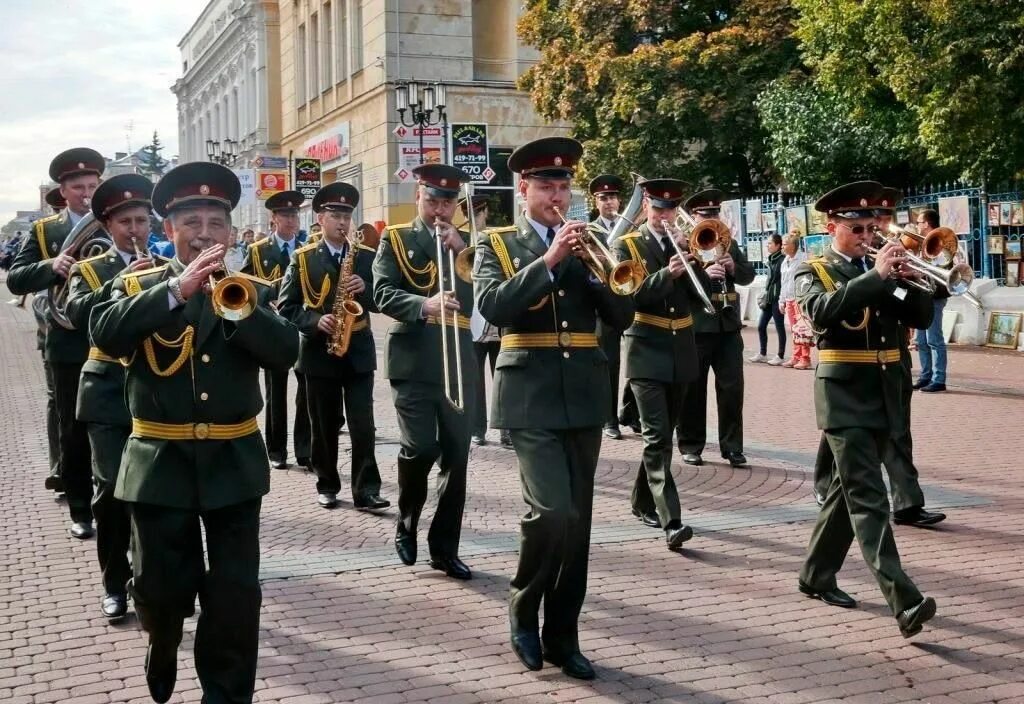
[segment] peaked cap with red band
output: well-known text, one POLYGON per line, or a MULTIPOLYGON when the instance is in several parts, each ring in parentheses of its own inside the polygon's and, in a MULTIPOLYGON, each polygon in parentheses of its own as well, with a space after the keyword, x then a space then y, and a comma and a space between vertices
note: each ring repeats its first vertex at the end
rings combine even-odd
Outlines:
POLYGON ((312 200, 312 208, 314 212, 319 213, 326 210, 330 211, 351 212, 359 203, 360 195, 355 186, 345 182, 335 182, 322 187, 317 191, 312 200))
POLYGON ((660 208, 670 208, 677 207, 684 196, 685 191, 689 188, 689 184, 682 180, 667 178, 644 180, 640 184, 642 190, 654 206, 660 208))
POLYGON ((305 197, 301 192, 290 190, 275 194, 267 199, 264 207, 272 212, 298 210, 305 201, 305 197))
POLYGON ((51 180, 59 183, 68 178, 86 174, 93 174, 100 177, 106 168, 106 160, 100 153, 90 148, 79 147, 70 149, 60 153, 51 161, 48 172, 51 180))
POLYGON ((591 195, 610 194, 620 194, 624 186, 623 180, 614 174, 601 174, 590 181, 588 188, 591 195))
POLYGON ((683 204, 684 209, 688 212, 692 213, 707 214, 714 214, 718 212, 723 201, 726 200, 726 194, 721 190, 714 188, 710 188, 699 191, 688 198, 683 204))
POLYGON ((60 186, 55 186, 48 191, 44 197, 45 202, 55 210, 60 210, 66 207, 67 203, 60 191, 60 186))
POLYGON ((873 181, 858 181, 841 186, 825 194, 815 202, 815 210, 831 216, 847 219, 867 218, 875 216, 875 210, 881 208, 889 208, 894 206, 882 205, 883 201, 887 201, 886 193, 887 189, 880 183, 873 181))
POLYGON ((443 198, 457 197, 462 183, 468 181, 469 177, 462 170, 450 165, 435 163, 422 164, 412 169, 412 173, 417 179, 418 183, 426 188, 427 192, 436 197, 443 198))
POLYGON ((210 162, 190 162, 176 167, 167 172, 155 186, 152 196, 153 209, 163 218, 175 209, 200 205, 220 205, 230 212, 237 206, 241 193, 241 185, 236 175, 225 166, 210 162))
POLYGON ((94 193, 90 206, 96 219, 102 221, 111 216, 120 209, 131 206, 142 206, 149 210, 151 206, 151 197, 154 187, 152 182, 147 178, 138 174, 122 174, 114 176, 100 184, 94 193))
POLYGON ((567 137, 547 137, 532 141, 513 151, 508 160, 508 166, 511 171, 518 173, 523 177, 569 179, 573 177, 576 166, 583 154, 583 147, 578 141, 567 137))

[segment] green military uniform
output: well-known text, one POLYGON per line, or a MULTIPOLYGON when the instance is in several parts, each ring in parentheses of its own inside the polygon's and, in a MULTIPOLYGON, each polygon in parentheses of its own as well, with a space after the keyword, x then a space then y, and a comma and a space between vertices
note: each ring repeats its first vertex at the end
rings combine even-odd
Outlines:
MULTIPOLYGON (((353 299, 362 306, 363 312, 354 323, 349 349, 342 358, 327 351, 329 337, 317 328, 320 317, 333 311, 337 295, 341 262, 333 256, 325 239, 298 249, 284 277, 279 304, 280 313, 293 322, 302 334, 297 370, 308 382, 309 411, 313 424, 312 447, 312 466, 317 475, 317 493, 337 494, 342 486, 338 472, 338 432, 340 409, 343 401, 351 440, 351 487, 353 501, 357 507, 363 506, 370 497, 380 495, 381 479, 375 456, 375 427, 373 407, 374 372, 376 368, 376 350, 369 318, 371 312, 376 312, 371 289, 374 249, 358 245, 353 253, 352 272, 367 282, 367 288, 353 299)), ((347 246, 341 253, 341 261, 349 252, 347 246)))
MULTIPOLYGON (((125 369, 120 360, 110 356, 97 347, 92 347, 82 370, 78 393, 77 418, 87 426, 92 455, 92 474, 94 490, 92 509, 96 521, 97 553, 106 594, 124 595, 131 574, 127 553, 130 542, 130 524, 127 506, 114 496, 123 451, 131 431, 131 420, 125 400, 125 369)), ((127 263, 117 249, 113 247, 104 254, 76 263, 70 273, 70 292, 67 300, 66 315, 79 330, 88 330, 90 313, 97 304, 109 298, 114 279, 126 268, 127 263)))
MULTIPOLYGON (((373 266, 373 298, 380 312, 394 319, 385 338, 385 377, 390 380, 400 430, 401 448, 398 458, 399 518, 395 540, 402 541, 416 534, 419 518, 427 496, 427 476, 435 462, 439 463, 438 505, 427 537, 431 558, 457 558, 466 490, 466 478, 475 393, 475 359, 469 323, 473 302, 473 285, 455 277, 456 297, 461 307, 456 333, 448 315, 449 381, 453 393, 457 386, 454 349, 455 333, 460 338, 464 409, 458 412, 445 400, 440 320, 423 316, 423 303, 442 286, 448 291, 452 274, 445 260, 443 280, 437 273, 435 230, 417 217, 413 222, 389 227, 381 240, 373 266)), ((469 233, 460 231, 464 242, 469 242, 469 233)))
MULTIPOLYGON (((268 369, 263 372, 266 392, 265 435, 269 457, 272 462, 283 464, 287 463, 288 411, 288 370, 283 372, 268 369)), ((279 285, 282 278, 297 247, 301 246, 296 238, 287 244, 287 251, 283 251, 273 232, 269 237, 251 244, 246 252, 241 271, 279 285)), ((297 463, 304 466, 310 464, 311 450, 311 420, 306 397, 307 385, 300 370, 294 370, 297 386, 292 434, 294 451, 297 463)))
POLYGON ((862 553, 895 615, 920 603, 922 596, 908 576, 903 572, 889 521, 889 506, 880 466, 895 429, 902 427, 906 419, 902 397, 904 375, 900 362, 901 324, 926 328, 932 313, 930 296, 914 288, 903 289, 833 252, 820 259, 801 264, 795 274, 797 300, 817 331, 819 358, 815 384, 815 403, 818 427, 824 431, 835 457, 831 483, 809 545, 807 558, 800 575, 801 582, 815 592, 836 589, 835 578, 854 537, 860 542, 862 553))
MULTIPOLYGON (((717 405, 719 445, 723 456, 734 454, 743 455, 743 412, 744 388, 741 327, 742 328, 736 285, 749 285, 755 277, 754 269, 733 238, 728 251, 735 264, 735 270, 724 279, 724 290, 711 295, 717 313, 710 315, 700 306, 693 311, 695 339, 698 353, 699 366, 697 379, 686 386, 677 426, 679 450, 683 453, 701 455, 706 441, 707 382, 709 370, 714 369, 717 405)), ((685 207, 692 212, 705 205, 717 208, 721 201, 722 193, 711 190, 711 198, 701 199, 703 192, 696 194, 686 201, 685 207)), ((713 291, 722 284, 715 281, 713 291)))
POLYGON ((40 353, 42 358, 46 383, 47 398, 46 409, 46 428, 48 444, 48 456, 50 471, 45 483, 46 489, 63 492, 63 486, 60 476, 60 448, 58 434, 59 422, 57 417, 54 392, 53 371, 51 366, 45 357, 48 299, 45 295, 33 296, 31 307, 37 326, 37 349, 40 353))
MULTIPOLYGON (((699 295, 688 274, 672 279, 667 267, 670 259, 675 254, 667 235, 658 235, 645 224, 635 233, 622 238, 614 244, 618 258, 641 262, 647 278, 633 296, 636 312, 633 324, 625 333, 626 375, 638 404, 645 446, 632 493, 632 506, 635 514, 642 516, 656 512, 664 529, 680 528, 681 520, 679 498, 671 470, 672 437, 684 385, 697 377, 698 361, 694 337, 692 308, 701 306, 699 295)), ((693 264, 706 292, 710 285, 710 280, 699 265, 693 264)))
POLYGON ((540 603, 544 600, 543 641, 546 651, 557 658, 579 651, 578 620, 586 590, 594 478, 610 396, 607 360, 598 345, 595 329, 598 318, 619 330, 629 327, 634 313, 631 297, 612 294, 608 287, 592 281, 588 268, 576 257, 565 258, 552 274, 542 259, 549 245, 522 215, 515 226, 494 230, 480 243, 475 261, 476 303, 484 318, 503 329, 502 346, 496 366, 492 410, 492 426, 509 430, 518 459, 524 498, 530 511, 522 521, 519 565, 511 585, 510 616, 513 633, 538 631, 540 603))
MULTIPOLYGON (((86 332, 81 329, 69 330, 56 323, 48 311, 45 316, 47 327, 44 358, 52 371, 59 451, 59 466, 72 521, 78 523, 91 523, 92 476, 88 435, 85 424, 76 419, 78 385, 82 367, 88 358, 89 344, 86 332)), ((9 271, 7 285, 12 294, 17 295, 44 291, 65 281, 53 271, 51 260, 59 254, 65 239, 72 229, 72 217, 70 211, 66 209, 59 214, 36 220, 31 236, 26 237, 9 271)))

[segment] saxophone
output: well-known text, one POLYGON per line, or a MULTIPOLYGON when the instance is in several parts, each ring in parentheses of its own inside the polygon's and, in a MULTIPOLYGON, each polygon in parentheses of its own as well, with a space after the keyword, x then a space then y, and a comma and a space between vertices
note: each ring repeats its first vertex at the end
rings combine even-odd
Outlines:
POLYGON ((364 312, 362 307, 345 288, 351 275, 356 252, 363 239, 362 232, 356 231, 348 236, 349 244, 349 250, 342 262, 335 291, 335 297, 331 312, 337 320, 335 331, 328 341, 327 348, 328 353, 341 358, 347 353, 350 343, 354 325, 364 312))

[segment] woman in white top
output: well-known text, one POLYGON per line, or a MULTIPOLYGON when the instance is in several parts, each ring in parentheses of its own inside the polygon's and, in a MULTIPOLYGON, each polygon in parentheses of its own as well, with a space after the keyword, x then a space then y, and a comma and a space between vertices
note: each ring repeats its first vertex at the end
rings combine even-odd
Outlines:
POLYGON ((806 254, 799 249, 800 232, 791 231, 783 243, 783 250, 785 257, 781 264, 781 288, 779 306, 791 328, 793 337, 793 353, 791 358, 781 365, 798 369, 811 369, 810 349, 813 340, 809 322, 803 315, 796 301, 794 287, 794 274, 798 265, 806 259, 806 254))

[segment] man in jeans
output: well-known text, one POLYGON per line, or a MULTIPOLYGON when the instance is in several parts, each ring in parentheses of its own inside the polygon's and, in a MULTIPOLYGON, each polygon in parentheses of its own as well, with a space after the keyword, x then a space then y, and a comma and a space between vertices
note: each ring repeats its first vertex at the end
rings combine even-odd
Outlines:
MULTIPOLYGON (((926 329, 917 329, 916 338, 921 368, 920 375, 912 387, 923 392, 942 392, 946 390, 946 374, 947 358, 946 345, 942 328, 943 312, 950 294, 944 285, 937 284, 933 297, 934 317, 930 326, 926 329)), ((927 236, 931 231, 939 226, 939 217, 937 211, 929 209, 918 214, 916 223, 918 231, 922 236, 927 236)))

